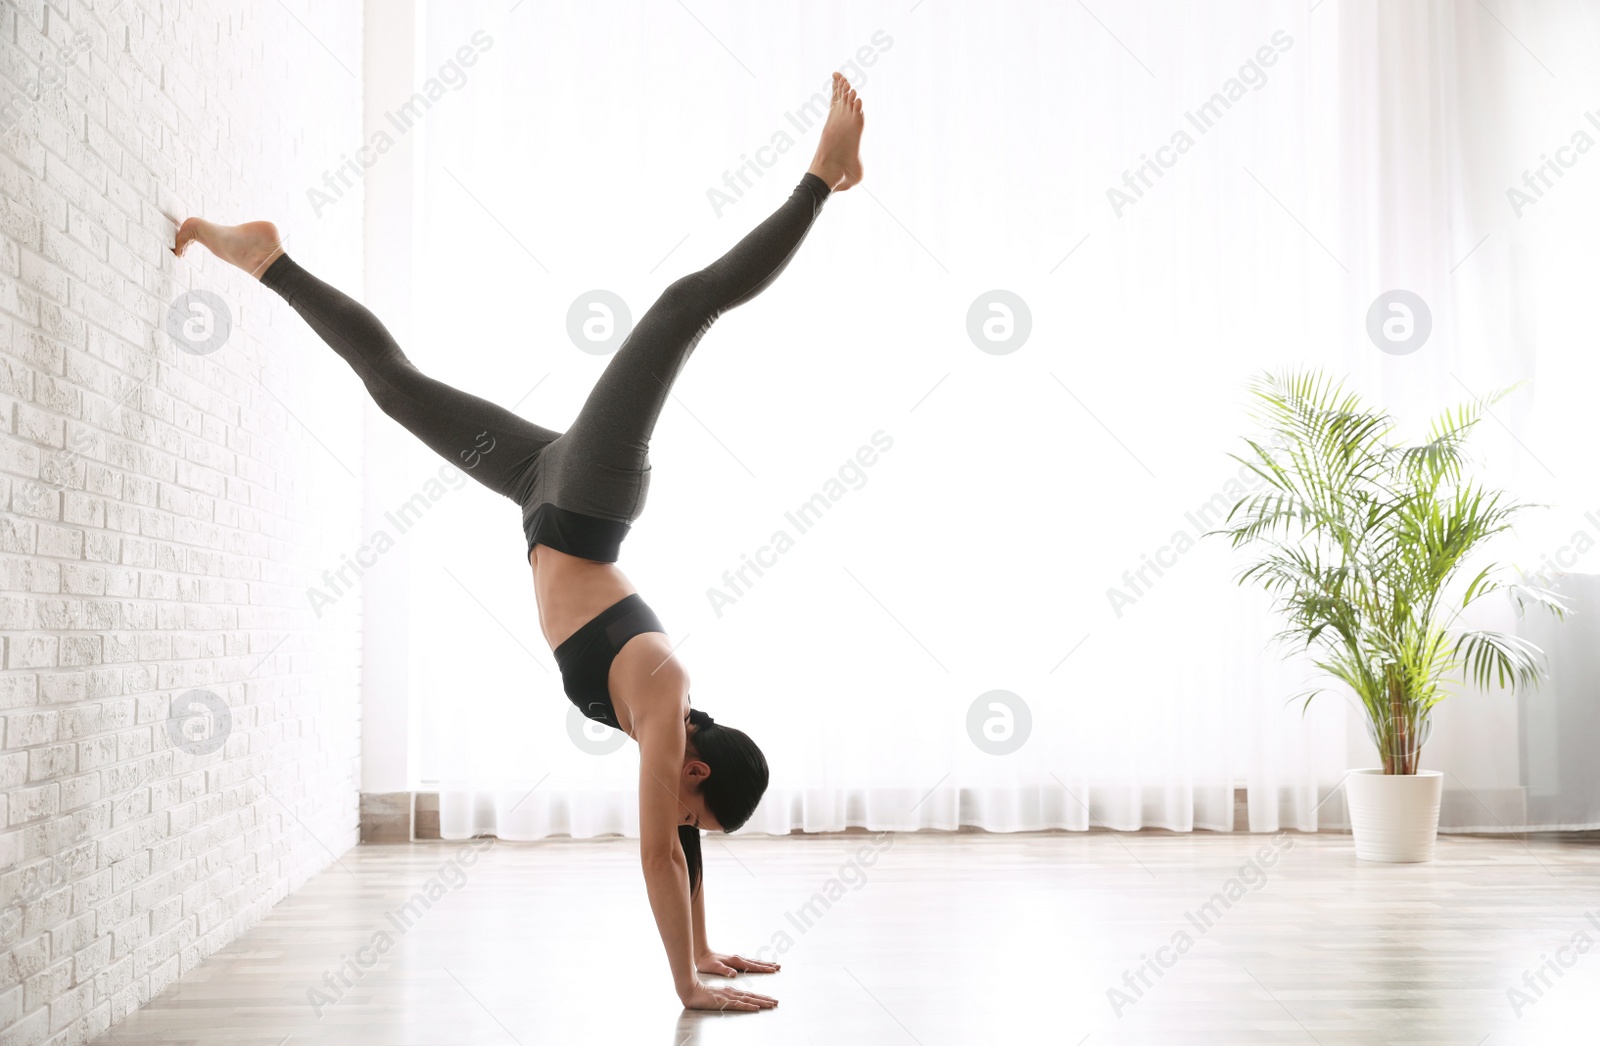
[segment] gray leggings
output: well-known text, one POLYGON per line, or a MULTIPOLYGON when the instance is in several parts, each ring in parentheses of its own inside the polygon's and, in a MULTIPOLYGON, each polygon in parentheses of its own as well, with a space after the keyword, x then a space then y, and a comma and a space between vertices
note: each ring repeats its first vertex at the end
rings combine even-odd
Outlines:
POLYGON ((307 272, 286 254, 273 261, 261 282, 284 298, 355 371, 380 408, 439 454, 488 487, 520 504, 525 519, 542 503, 618 523, 631 523, 642 512, 649 485, 648 442, 675 378, 703 335, 721 314, 763 291, 789 263, 831 192, 824 181, 808 172, 785 203, 714 263, 669 285, 640 319, 606 367, 569 430, 562 434, 532 423, 499 406, 422 374, 408 359, 376 316, 362 305, 307 272))

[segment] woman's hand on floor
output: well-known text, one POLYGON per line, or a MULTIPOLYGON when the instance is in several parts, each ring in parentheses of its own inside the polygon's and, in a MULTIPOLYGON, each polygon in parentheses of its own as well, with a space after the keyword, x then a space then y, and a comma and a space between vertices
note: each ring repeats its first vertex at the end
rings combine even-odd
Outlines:
POLYGON ((727 1011, 731 1010, 750 1011, 776 1007, 777 999, 731 987, 712 986, 698 982, 689 993, 681 998, 686 1009, 727 1011))
POLYGON ((697 955, 695 961, 697 972, 725 976, 734 976, 739 972, 762 973, 777 973, 781 966, 774 962, 748 959, 738 955, 728 955, 708 950, 697 955))

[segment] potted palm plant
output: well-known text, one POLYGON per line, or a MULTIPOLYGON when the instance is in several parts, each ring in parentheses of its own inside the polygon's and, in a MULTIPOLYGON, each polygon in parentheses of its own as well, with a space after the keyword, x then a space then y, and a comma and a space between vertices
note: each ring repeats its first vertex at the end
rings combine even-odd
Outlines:
MULTIPOLYGON (((1263 587, 1287 623, 1276 638, 1310 653, 1316 668, 1355 693, 1382 766, 1352 770, 1345 778, 1357 858, 1378 861, 1427 861, 1433 857, 1442 781, 1439 771, 1419 769, 1419 755, 1430 731, 1432 711, 1456 683, 1522 688, 1534 686, 1544 670, 1541 650, 1507 633, 1464 627, 1462 613, 1491 594, 1510 598, 1519 613, 1531 605, 1563 617, 1565 606, 1549 591, 1501 580, 1498 564, 1477 564, 1486 541, 1510 529, 1514 516, 1530 507, 1475 482, 1466 472, 1465 441, 1496 397, 1462 405, 1439 416, 1420 445, 1397 443, 1392 419, 1316 371, 1260 375, 1249 387, 1265 436, 1246 440, 1250 453, 1231 455, 1262 478, 1263 486, 1235 502, 1223 528, 1233 547, 1258 550, 1237 575, 1238 583, 1263 587)), ((1306 707, 1321 688, 1295 695, 1306 707)))

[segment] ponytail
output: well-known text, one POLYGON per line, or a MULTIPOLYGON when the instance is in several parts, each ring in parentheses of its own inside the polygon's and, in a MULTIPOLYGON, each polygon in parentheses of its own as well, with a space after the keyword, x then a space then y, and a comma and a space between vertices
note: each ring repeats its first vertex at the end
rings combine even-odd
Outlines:
POLYGON ((689 877, 689 894, 692 901, 696 893, 702 877, 701 831, 693 825, 686 824, 678 826, 680 842, 684 855, 689 877))

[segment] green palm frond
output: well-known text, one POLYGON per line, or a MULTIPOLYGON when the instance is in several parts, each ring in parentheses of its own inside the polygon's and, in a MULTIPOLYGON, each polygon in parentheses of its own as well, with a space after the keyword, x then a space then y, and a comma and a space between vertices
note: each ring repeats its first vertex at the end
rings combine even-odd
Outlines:
POLYGON ((1458 636, 1454 652, 1476 686, 1487 688, 1493 682, 1500 687, 1515 686, 1525 687, 1534 685, 1542 672, 1542 652, 1534 644, 1507 634, 1489 631, 1467 631, 1458 636))

